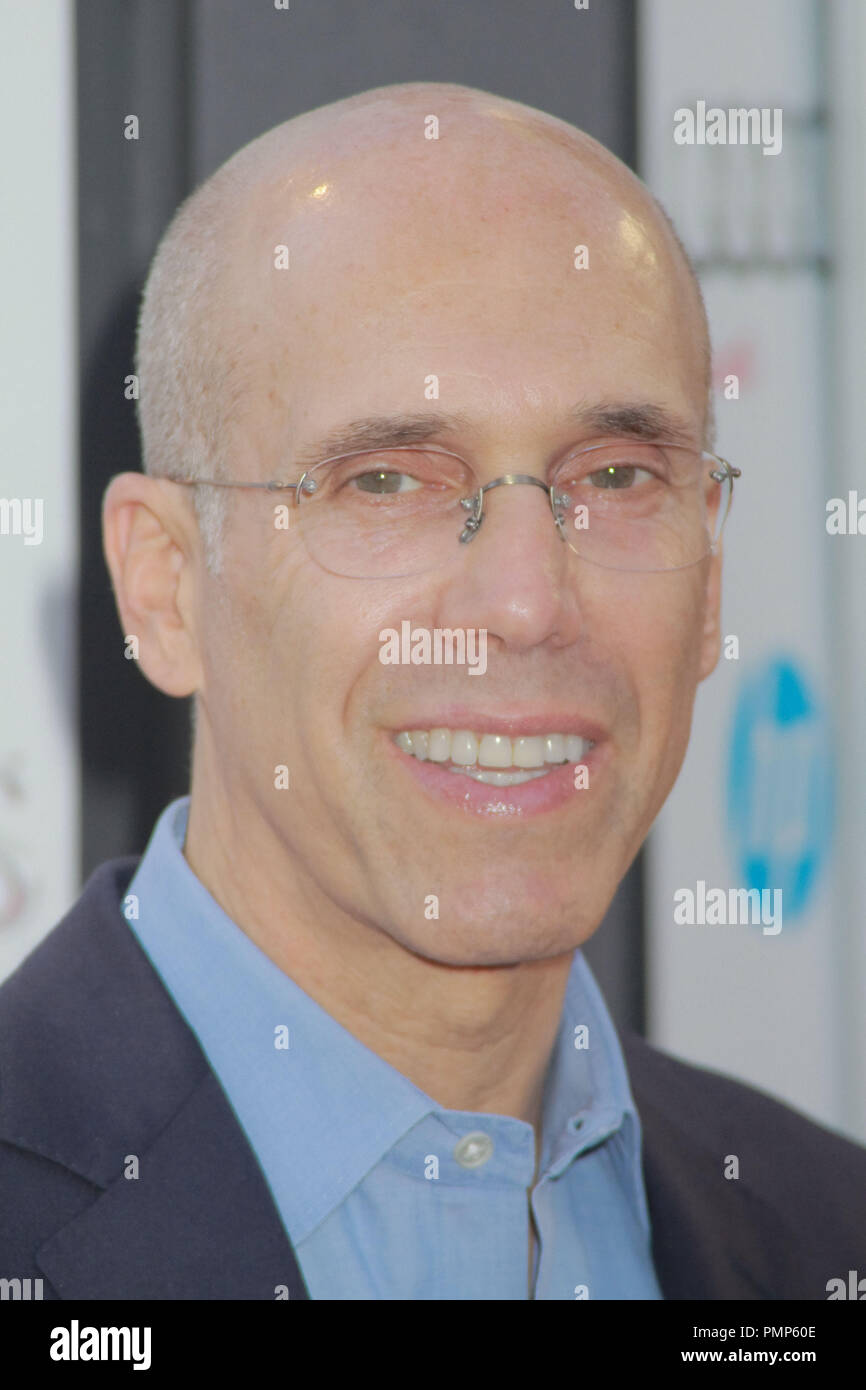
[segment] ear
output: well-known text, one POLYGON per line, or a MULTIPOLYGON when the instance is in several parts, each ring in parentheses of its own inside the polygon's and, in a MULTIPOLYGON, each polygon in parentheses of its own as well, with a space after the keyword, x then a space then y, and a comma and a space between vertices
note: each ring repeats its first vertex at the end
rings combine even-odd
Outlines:
POLYGON ((699 680, 704 680, 714 671, 719 661, 721 644, 721 617, 720 613, 721 601, 722 549, 719 540, 715 553, 710 557, 705 596, 705 613, 699 674, 699 680))
POLYGON ((103 501, 103 546, 125 639, 136 636, 140 668, 151 683, 168 695, 184 697, 199 689, 202 675, 195 619, 201 558, 201 547, 194 515, 178 484, 136 473, 118 474, 108 486, 103 501))

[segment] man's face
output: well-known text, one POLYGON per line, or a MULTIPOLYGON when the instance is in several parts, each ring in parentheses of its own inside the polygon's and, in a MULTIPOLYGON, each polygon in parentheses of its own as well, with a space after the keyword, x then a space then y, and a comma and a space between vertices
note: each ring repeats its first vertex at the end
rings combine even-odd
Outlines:
MULTIPOLYGON (((617 572, 582 561, 558 538, 545 492, 521 485, 485 494, 485 525, 470 546, 456 546, 452 565, 414 578, 362 580, 334 576, 314 563, 295 528, 274 529, 272 494, 233 493, 226 535, 226 611, 203 580, 203 711, 233 814, 262 825, 263 854, 280 847, 294 868, 298 894, 311 912, 338 911, 429 959, 456 965, 504 964, 560 954, 582 943, 595 929, 677 775, 686 747, 696 683, 715 665, 718 560, 659 575, 617 572), (590 786, 576 789, 568 771, 500 790, 418 762, 394 743, 399 731, 438 728, 501 732, 518 719, 520 733, 596 732, 596 746, 585 759, 590 786), (468 665, 382 665, 380 633, 409 619, 413 628, 487 629, 487 670, 471 677, 468 665), (274 768, 289 768, 290 789, 274 790, 274 768)), ((683 417, 700 446, 705 400, 699 346, 679 270, 641 203, 590 176, 578 180, 566 155, 540 147, 488 168, 472 157, 461 163, 432 144, 418 155, 441 163, 437 177, 409 164, 407 178, 390 173, 387 151, 374 168, 315 164, 297 170, 288 193, 275 188, 245 220, 236 261, 247 290, 236 324, 256 353, 256 382, 238 438, 236 477, 296 479, 293 456, 339 426, 363 417, 436 412, 468 420, 435 440, 469 461, 484 483, 509 472, 545 476, 552 461, 600 436, 574 423, 576 405, 651 403, 683 417), (274 245, 290 243, 291 269, 270 269, 274 245), (578 243, 589 248, 589 269, 573 268, 578 243), (438 377, 438 400, 426 399, 425 382, 438 377)))

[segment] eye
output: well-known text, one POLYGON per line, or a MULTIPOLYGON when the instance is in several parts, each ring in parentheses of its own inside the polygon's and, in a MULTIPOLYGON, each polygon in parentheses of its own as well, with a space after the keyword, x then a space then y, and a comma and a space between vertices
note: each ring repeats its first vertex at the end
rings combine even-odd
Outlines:
POLYGON ((567 493, 570 488, 586 491, 590 488, 599 493, 607 494, 611 503, 615 494, 634 500, 646 501, 650 493, 658 491, 660 497, 667 487, 677 481, 678 470, 682 481, 688 481, 687 475, 692 467, 692 452, 678 447, 631 441, 606 445, 590 445, 562 463, 558 477, 558 487, 567 493), (672 449, 675 457, 669 457, 672 449))
POLYGON ((586 475, 594 487, 606 490, 631 489, 637 479, 652 480, 655 475, 648 470, 639 467, 633 464, 614 464, 586 475))
POLYGON ((350 481, 357 485, 358 489, 365 492, 382 495, 416 490, 424 485, 408 474, 395 471, 382 470, 360 473, 350 481))

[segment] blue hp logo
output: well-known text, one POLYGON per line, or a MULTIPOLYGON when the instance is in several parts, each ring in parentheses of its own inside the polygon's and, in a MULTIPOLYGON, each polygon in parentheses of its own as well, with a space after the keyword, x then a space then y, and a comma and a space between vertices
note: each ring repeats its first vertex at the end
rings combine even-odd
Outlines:
POLYGON ((744 678, 735 709, 728 774, 727 803, 729 826, 741 884, 751 889, 782 889, 786 924, 802 913, 814 889, 829 844, 833 809, 832 747, 828 722, 803 673, 793 659, 773 657, 744 678))

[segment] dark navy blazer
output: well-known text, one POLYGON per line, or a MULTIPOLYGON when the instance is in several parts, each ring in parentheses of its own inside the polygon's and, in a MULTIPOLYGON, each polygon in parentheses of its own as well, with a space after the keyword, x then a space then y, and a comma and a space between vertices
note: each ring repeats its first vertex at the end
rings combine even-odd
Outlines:
MULTIPOLYGON (((138 860, 131 857, 107 862, 96 871, 73 908, 0 989, 0 1278, 42 1279, 45 1299, 274 1299, 285 1285, 292 1300, 309 1296, 258 1162, 195 1038, 121 915, 119 905, 138 860), (124 1177, 130 1155, 139 1159, 138 1179, 124 1177)), ((866 1271, 866 1151, 747 1086, 668 1057, 632 1034, 621 1039, 644 1138, 644 1167, 657 1275, 666 1300, 827 1299, 827 1281, 866 1271), (739 1159, 739 1178, 723 1176, 729 1155, 739 1159)))

